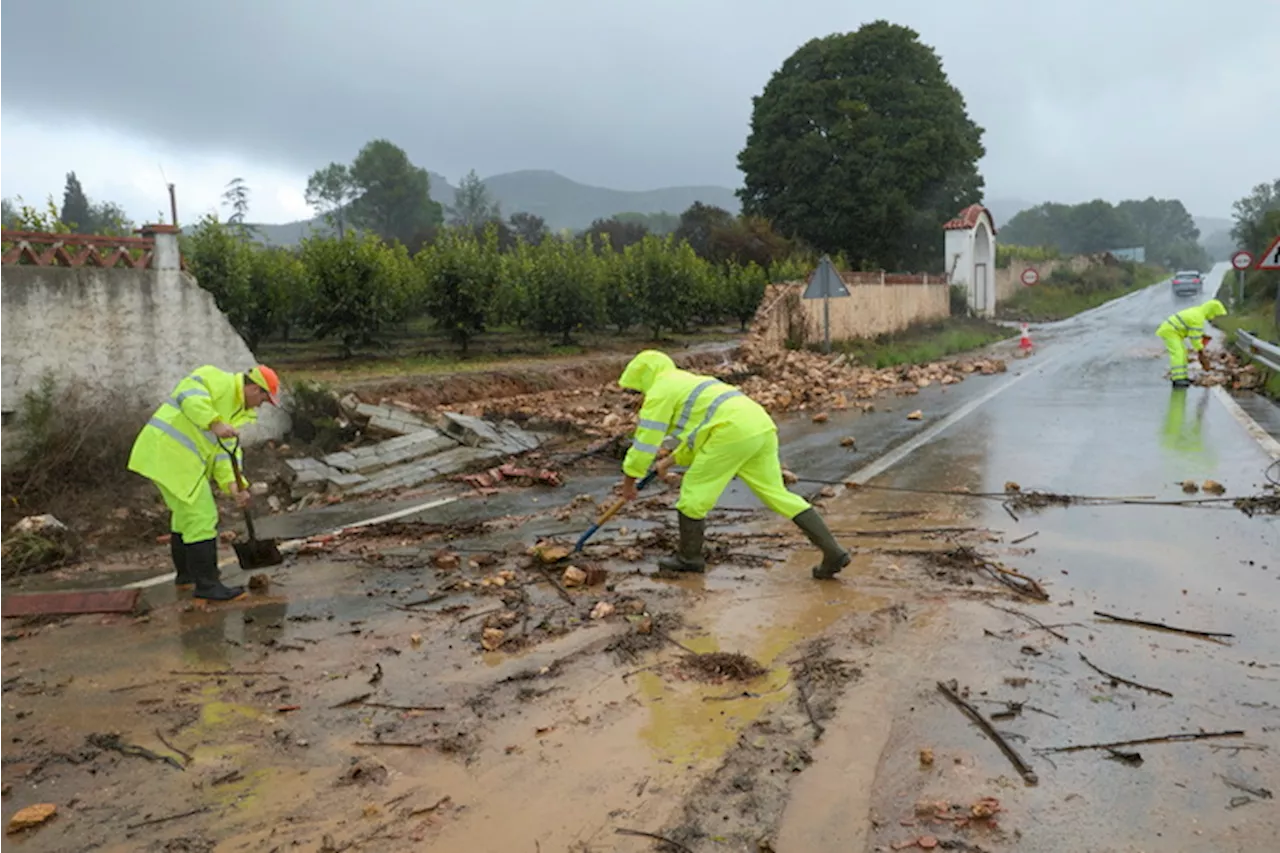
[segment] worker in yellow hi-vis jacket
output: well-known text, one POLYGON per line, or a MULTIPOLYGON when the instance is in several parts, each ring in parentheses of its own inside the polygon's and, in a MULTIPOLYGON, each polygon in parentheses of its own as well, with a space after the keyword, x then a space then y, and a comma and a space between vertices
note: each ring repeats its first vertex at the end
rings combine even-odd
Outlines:
POLYGON ((1209 339, 1205 332, 1206 322, 1227 313, 1222 303, 1214 298, 1200 305, 1185 309, 1172 315, 1158 327, 1156 334, 1164 343, 1169 355, 1172 385, 1176 388, 1189 387, 1188 362, 1185 340, 1197 352, 1202 367, 1208 370, 1208 363, 1203 347, 1209 339))
POLYGON ((764 408, 736 388, 719 380, 678 369, 670 357, 658 350, 645 350, 632 359, 619 379, 619 386, 645 395, 634 440, 623 462, 622 496, 630 501, 636 498, 636 482, 654 464, 664 439, 670 436, 680 441, 673 455, 656 461, 663 474, 672 463, 687 467, 678 499, 679 547, 674 557, 660 559, 659 567, 667 571, 704 572, 703 547, 706 517, 734 476, 742 480, 768 508, 794 521, 823 555, 822 564, 812 569, 814 578, 830 579, 851 561, 849 553, 841 547, 811 504, 785 488, 779 456, 776 425, 764 408))
POLYGON ((177 573, 175 583, 180 591, 195 586, 194 597, 217 601, 233 600, 244 594, 243 587, 226 587, 221 583, 217 562, 218 511, 210 484, 211 480, 245 506, 250 496, 235 479, 228 449, 221 442, 238 438, 238 427, 256 421, 256 408, 267 401, 278 405, 280 388, 277 373, 261 364, 240 375, 207 365, 197 368, 181 380, 138 434, 127 467, 154 482, 171 514, 171 555, 177 573))

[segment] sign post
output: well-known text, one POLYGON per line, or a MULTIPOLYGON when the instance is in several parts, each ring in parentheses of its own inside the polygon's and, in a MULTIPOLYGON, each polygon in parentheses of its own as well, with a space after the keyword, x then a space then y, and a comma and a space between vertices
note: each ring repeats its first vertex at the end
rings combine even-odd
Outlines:
MULTIPOLYGON (((1259 270, 1280 270, 1280 235, 1276 235, 1266 251, 1260 257, 1255 268, 1259 270)), ((1277 283, 1277 298, 1275 310, 1275 321, 1280 325, 1280 283, 1277 283)))
POLYGON ((824 352, 830 353, 831 349, 830 324, 830 298, 848 297, 850 294, 838 272, 828 256, 823 255, 802 296, 805 299, 823 298, 824 330, 824 352))
POLYGON ((1039 281, 1039 275, 1036 269, 1028 267, 1021 272, 1020 279, 1023 285, 1028 287, 1033 286, 1039 281))
POLYGON ((1254 260, 1253 256, 1247 251, 1237 251, 1232 257, 1231 262, 1238 273, 1236 307, 1238 311, 1243 304, 1244 298, 1244 282, 1245 272, 1252 264, 1254 260))

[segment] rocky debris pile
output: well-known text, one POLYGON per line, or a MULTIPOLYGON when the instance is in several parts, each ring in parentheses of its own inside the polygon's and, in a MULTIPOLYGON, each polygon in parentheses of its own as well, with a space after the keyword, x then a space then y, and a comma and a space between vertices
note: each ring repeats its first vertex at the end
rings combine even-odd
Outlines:
POLYGON ((499 458, 517 456, 540 447, 541 438, 511 422, 491 423, 480 418, 456 412, 443 412, 434 427, 413 413, 383 405, 343 401, 353 419, 365 419, 365 430, 394 436, 374 444, 359 446, 315 458, 286 460, 292 496, 296 499, 315 492, 340 492, 355 496, 413 487, 438 477, 450 475, 499 458))
POLYGON ((1200 372, 1193 381, 1196 385, 1207 387, 1224 386, 1232 390, 1252 390, 1264 387, 1266 380, 1265 372, 1256 364, 1243 359, 1233 352, 1221 350, 1209 351, 1210 370, 1200 372))
POLYGON ((737 383, 741 389, 772 412, 799 411, 816 408, 845 409, 856 400, 865 401, 889 394, 912 395, 929 386, 955 384, 976 373, 986 375, 1005 372, 1006 362, 992 358, 968 358, 925 364, 876 369, 856 365, 844 354, 829 356, 808 351, 779 349, 770 345, 761 336, 748 337, 739 351, 737 359, 725 368, 724 374, 742 378, 737 383))

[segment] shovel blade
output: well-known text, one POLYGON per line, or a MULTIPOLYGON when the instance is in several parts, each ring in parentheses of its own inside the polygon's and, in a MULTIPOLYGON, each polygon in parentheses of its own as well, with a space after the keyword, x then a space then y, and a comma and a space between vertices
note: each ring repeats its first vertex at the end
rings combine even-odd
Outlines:
POLYGON ((241 568, 245 570, 259 569, 279 565, 283 562, 283 557, 275 540, 268 540, 256 539, 245 542, 234 542, 233 546, 241 568))

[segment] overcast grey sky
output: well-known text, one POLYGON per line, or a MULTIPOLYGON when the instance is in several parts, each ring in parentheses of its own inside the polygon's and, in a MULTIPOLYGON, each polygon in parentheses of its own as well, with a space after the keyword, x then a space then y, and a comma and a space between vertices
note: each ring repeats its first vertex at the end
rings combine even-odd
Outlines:
POLYGON ((369 138, 386 137, 406 149, 413 161, 454 181, 474 167, 481 176, 519 169, 552 169, 581 182, 626 189, 688 184, 741 185, 735 161, 747 133, 752 100, 786 57, 807 40, 882 18, 912 27, 935 49, 985 135, 987 197, 1074 202, 1091 198, 1178 197, 1197 215, 1228 216, 1231 202, 1280 170, 1280 1, 1270 0, 656 0, 625 4, 587 0, 185 0, 69 0, 52 8, 46 0, 5 0, 3 8, 0 181, 5 196, 60 197, 66 170, 76 170, 91 198, 116 200, 140 221, 168 208, 162 173, 177 186, 184 221, 214 207, 225 182, 242 175, 254 191, 252 219, 275 223, 309 215, 301 196, 308 173, 332 160, 348 162, 369 138))

